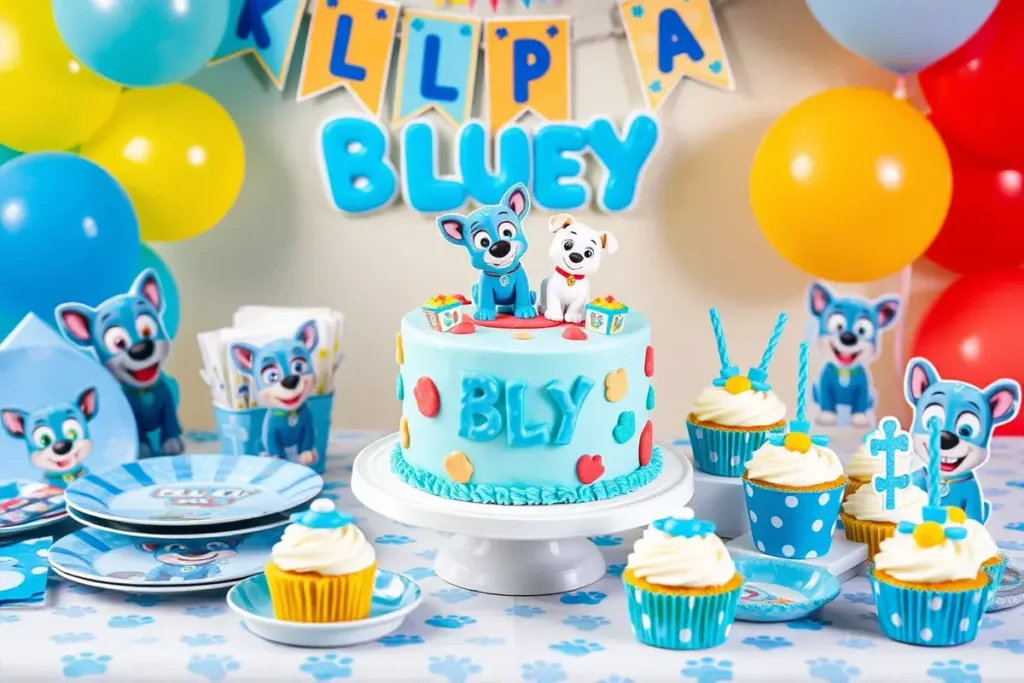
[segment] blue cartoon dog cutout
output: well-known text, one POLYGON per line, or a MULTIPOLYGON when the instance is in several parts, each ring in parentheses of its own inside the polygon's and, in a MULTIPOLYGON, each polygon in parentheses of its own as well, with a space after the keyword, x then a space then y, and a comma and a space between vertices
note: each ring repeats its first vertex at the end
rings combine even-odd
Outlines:
POLYGON ((60 403, 27 412, 19 409, 7 408, 0 410, 0 420, 9 436, 26 441, 30 462, 41 470, 47 483, 56 487, 63 488, 86 473, 83 463, 91 453, 93 446, 88 425, 98 412, 98 395, 95 388, 89 387, 80 393, 74 403, 60 403))
POLYGON ((924 462, 928 462, 929 423, 937 418, 941 428, 940 437, 941 491, 942 505, 962 508, 968 517, 984 524, 990 515, 991 505, 984 498, 977 472, 989 459, 992 435, 996 427, 1014 419, 1020 408, 1021 387, 1016 380, 1000 379, 982 389, 963 382, 942 379, 933 365, 927 359, 915 358, 910 361, 905 374, 905 397, 912 407, 914 416, 911 431, 914 451, 924 462))
POLYGON ((182 432, 171 387, 161 371, 170 353, 171 342, 162 320, 165 302, 161 286, 154 270, 146 269, 139 274, 127 293, 113 297, 94 308, 78 303, 61 304, 56 310, 57 327, 66 338, 83 349, 90 349, 121 385, 135 417, 139 443, 139 457, 143 458, 158 454, 175 455, 183 452, 182 432), (155 452, 150 441, 150 434, 155 434, 159 453, 155 452))
POLYGON ((809 309, 816 323, 815 336, 818 348, 825 361, 818 378, 813 387, 813 399, 820 409, 816 421, 824 426, 837 424, 839 410, 844 407, 849 410, 851 425, 865 428, 869 423, 868 411, 875 406, 875 394, 868 365, 880 354, 880 334, 894 324, 900 312, 900 301, 897 297, 886 296, 874 301, 856 297, 839 297, 823 283, 814 283, 809 290, 809 309))
POLYGON ((267 408, 262 431, 263 455, 278 458, 287 458, 308 466, 316 463, 318 456, 315 446, 315 429, 313 412, 307 402, 317 383, 311 355, 318 344, 319 337, 315 320, 301 324, 294 338, 278 340, 259 347, 243 343, 231 344, 229 354, 235 367, 245 376, 253 380, 256 403, 267 408))
POLYGON ((450 242, 467 250, 473 267, 480 271, 479 281, 472 286, 472 298, 476 309, 474 317, 481 321, 493 321, 498 313, 511 314, 517 318, 528 319, 536 317, 536 293, 531 291, 526 273, 521 262, 529 246, 522 225, 530 210, 531 202, 527 189, 523 184, 517 183, 506 192, 499 204, 480 207, 467 216, 456 214, 445 214, 437 218, 437 224, 443 236, 450 242))

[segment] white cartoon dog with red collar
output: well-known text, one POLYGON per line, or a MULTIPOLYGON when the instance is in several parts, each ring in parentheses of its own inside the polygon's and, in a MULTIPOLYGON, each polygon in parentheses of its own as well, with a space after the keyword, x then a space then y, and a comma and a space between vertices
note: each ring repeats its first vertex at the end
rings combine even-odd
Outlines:
POLYGON ((556 214, 549 219, 549 229, 554 235, 549 254, 555 266, 554 271, 545 278, 540 286, 539 310, 549 320, 558 322, 583 323, 585 315, 585 306, 591 301, 591 290, 590 277, 599 269, 602 252, 614 253, 619 245, 611 233, 596 230, 577 221, 569 214, 556 214))

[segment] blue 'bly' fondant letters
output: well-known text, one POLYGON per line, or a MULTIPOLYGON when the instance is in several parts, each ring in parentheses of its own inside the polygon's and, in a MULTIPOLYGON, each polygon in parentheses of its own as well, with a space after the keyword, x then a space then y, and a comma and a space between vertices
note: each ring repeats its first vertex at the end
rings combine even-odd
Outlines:
POLYGON ((582 376, 577 378, 571 389, 555 379, 544 386, 557 410, 558 416, 554 425, 546 423, 526 424, 526 397, 527 383, 521 380, 501 381, 494 377, 470 371, 463 372, 459 436, 474 441, 490 441, 497 437, 505 425, 509 445, 513 447, 527 447, 548 444, 559 446, 570 444, 582 406, 594 385, 594 381, 582 376), (503 393, 505 398, 504 417, 496 406, 503 393))

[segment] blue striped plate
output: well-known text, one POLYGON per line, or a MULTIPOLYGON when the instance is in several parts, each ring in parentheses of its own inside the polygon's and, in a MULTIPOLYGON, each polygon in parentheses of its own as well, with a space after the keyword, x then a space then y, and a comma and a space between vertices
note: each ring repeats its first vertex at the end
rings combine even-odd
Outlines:
POLYGON ((90 473, 72 483, 65 492, 68 506, 97 518, 130 524, 169 526, 197 526, 242 521, 286 511, 313 499, 322 489, 323 479, 311 469, 284 459, 214 454, 204 455, 185 455, 148 458, 96 474, 90 473))

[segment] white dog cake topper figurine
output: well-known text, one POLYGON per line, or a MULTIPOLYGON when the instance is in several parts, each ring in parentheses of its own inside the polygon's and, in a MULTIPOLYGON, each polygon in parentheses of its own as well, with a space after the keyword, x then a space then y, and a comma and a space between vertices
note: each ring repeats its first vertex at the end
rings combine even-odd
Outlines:
POLYGON ((611 233, 596 230, 577 221, 569 214, 556 214, 549 220, 549 229, 554 235, 549 254, 555 268, 543 281, 540 288, 539 310, 547 319, 558 322, 583 323, 585 314, 585 307, 591 298, 590 277, 599 269, 602 250, 612 255, 618 248, 617 241, 611 233))

